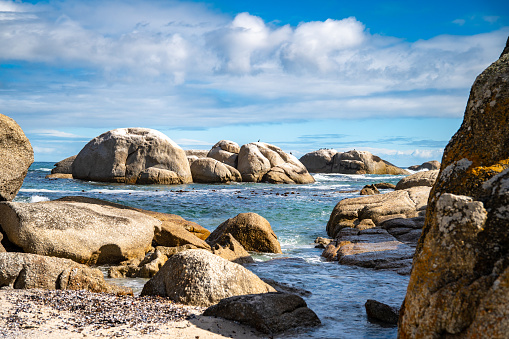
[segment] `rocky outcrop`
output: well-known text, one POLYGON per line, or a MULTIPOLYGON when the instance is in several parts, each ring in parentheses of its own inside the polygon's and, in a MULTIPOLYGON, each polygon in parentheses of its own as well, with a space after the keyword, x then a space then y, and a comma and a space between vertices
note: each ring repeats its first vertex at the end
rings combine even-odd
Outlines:
POLYGON ((169 247, 175 247, 182 246, 188 244, 195 246, 198 248, 209 249, 210 251, 210 246, 203 240, 199 238, 179 225, 174 223, 170 221, 167 221, 155 226, 153 242, 158 245, 169 247))
POLYGON ((238 157, 238 169, 242 176, 242 181, 251 182, 258 182, 263 181, 271 183, 304 184, 314 182, 313 178, 299 160, 292 155, 284 152, 278 147, 262 142, 257 142, 244 145, 240 149, 238 157))
POLYGON ((90 141, 79 153, 72 164, 72 173, 74 178, 85 180, 138 184, 181 184, 193 182, 188 160, 184 151, 167 136, 155 130, 142 128, 122 128, 106 132, 90 141))
POLYGON ((72 165, 77 155, 74 155, 54 164, 55 167, 51 170, 51 174, 71 174, 72 176, 72 165))
POLYGON ((238 264, 254 263, 254 260, 241 244, 229 233, 224 234, 211 245, 212 249, 212 253, 230 261, 234 262, 238 264))
POLYGON ((248 251, 271 253, 282 253, 281 248, 276 236, 267 220, 256 213, 241 213, 235 217, 227 220, 217 227, 210 235, 207 239, 208 244, 216 244, 221 238, 229 233, 248 251))
POLYGON ((365 306, 366 312, 368 319, 377 321, 393 325, 397 325, 399 314, 399 308, 382 303, 371 299, 366 301, 365 306))
POLYGON ((424 171, 413 174, 400 180, 397 184, 395 189, 398 190, 405 189, 418 186, 425 186, 432 187, 435 182, 438 175, 439 170, 432 170, 428 171, 424 171))
POLYGON ((205 310, 204 315, 220 317, 251 326, 263 333, 271 334, 279 333, 299 327, 308 327, 317 326, 321 324, 320 320, 314 312, 308 308, 306 302, 299 296, 292 294, 276 292, 274 293, 256 294, 231 297, 222 300, 216 305, 214 305, 205 310))
POLYGON ((416 252, 406 296, 400 315, 398 333, 400 338, 435 337, 479 338, 506 338, 509 331, 509 314, 507 306, 509 302, 509 145, 509 53, 506 53, 476 78, 471 90, 462 125, 445 149, 440 172, 430 195, 425 224, 416 252))
POLYGON ((37 289, 87 290, 93 292, 102 292, 120 294, 133 294, 132 289, 111 284, 105 282, 103 275, 98 269, 93 269, 68 259, 42 256, 34 254, 9 252, 7 253, 0 253, 0 287, 7 287, 17 289, 26 289, 39 288, 37 289))
POLYGON ((191 156, 195 156, 198 158, 202 158, 207 157, 207 155, 209 151, 207 150, 186 150, 184 151, 187 157, 191 156))
POLYGON ((238 154, 240 152, 240 148, 238 144, 232 141, 226 140, 221 140, 213 146, 211 150, 210 150, 206 156, 217 160, 234 168, 237 168, 238 154))
POLYGON ((416 165, 408 167, 408 169, 413 171, 434 170, 439 170, 441 165, 439 161, 433 160, 434 161, 429 161, 424 163, 420 165, 416 165))
POLYGON ((364 220, 370 219, 373 224, 379 226, 381 223, 390 219, 401 218, 414 218, 425 214, 430 187, 422 186, 402 190, 398 190, 388 193, 341 200, 334 208, 331 214, 327 227, 327 234, 334 238, 342 228, 347 227, 360 228, 366 221, 364 220))
POLYGON ((54 180, 59 179, 73 179, 73 178, 72 174, 56 173, 54 174, 49 174, 45 176, 46 179, 50 179, 54 180))
POLYGON ((307 153, 299 159, 301 163, 305 166, 310 173, 332 173, 332 168, 334 160, 334 156, 339 153, 333 149, 322 149, 307 153))
POLYGON ((0 224, 10 241, 22 248, 25 252, 57 257, 68 258, 80 263, 93 264, 117 263, 124 260, 139 257, 143 257, 151 246, 155 227, 160 227, 160 221, 136 211, 97 204, 67 201, 51 201, 35 203, 5 202, 0 204, 0 224))
POLYGON ((375 185, 371 184, 373 185, 367 185, 362 188, 360 192, 360 195, 371 195, 380 194, 380 192, 375 185))
POLYGON ((209 306, 217 303, 222 299, 238 295, 265 293, 275 291, 272 287, 262 281, 253 273, 242 266, 229 261, 204 250, 188 250, 174 255, 170 258, 154 277, 146 283, 140 295, 159 295, 183 304, 201 306, 209 306))
POLYGON ((219 161, 212 158, 201 158, 193 160, 190 167, 193 179, 194 182, 203 183, 219 183, 238 182, 242 181, 242 177, 238 170, 231 166, 225 163, 219 161))
POLYGON ((30 166, 34 160, 34 155, 32 147, 29 141, 18 124, 12 119, 0 113, 0 201, 12 201, 21 187, 30 166))

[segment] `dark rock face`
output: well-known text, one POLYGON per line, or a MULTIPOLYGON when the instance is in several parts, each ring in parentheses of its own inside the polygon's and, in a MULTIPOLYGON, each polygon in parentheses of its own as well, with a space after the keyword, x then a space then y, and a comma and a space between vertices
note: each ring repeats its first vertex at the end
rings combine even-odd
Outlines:
POLYGON ((76 155, 75 155, 62 160, 54 165, 55 167, 51 170, 51 174, 71 174, 72 176, 72 165, 76 157, 76 155))
POLYGON ((371 195, 380 194, 380 192, 375 185, 367 185, 363 187, 360 192, 360 195, 371 195))
POLYGON ((18 124, 12 119, 0 113, 0 201, 12 201, 21 187, 30 166, 34 160, 34 155, 32 147, 28 139, 18 124))
POLYGON ((256 294, 232 297, 222 300, 216 305, 209 307, 204 313, 205 316, 216 316, 246 324, 255 328, 261 332, 269 334, 283 332, 298 327, 306 327, 317 326, 321 324, 320 320, 314 312, 310 309, 302 298, 296 295, 278 292, 273 293, 256 294))
POLYGON ((395 307, 370 299, 365 303, 365 307, 368 318, 378 321, 380 321, 388 324, 397 325, 399 314, 399 308, 395 307))
POLYGON ((399 321, 399 338, 431 337, 492 338, 506 338, 509 331, 509 188, 509 54, 505 53, 478 77, 472 87, 462 125, 445 149, 439 176, 431 192, 424 229, 417 248, 406 296, 399 321))

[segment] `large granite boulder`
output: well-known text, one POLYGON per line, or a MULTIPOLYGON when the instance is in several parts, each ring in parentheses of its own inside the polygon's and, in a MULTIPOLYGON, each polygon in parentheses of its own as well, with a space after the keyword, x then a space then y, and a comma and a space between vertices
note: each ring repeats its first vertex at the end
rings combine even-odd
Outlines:
POLYGON ((32 147, 29 141, 18 124, 12 119, 4 115, 0 114, 0 159, 2 159, 0 162, 0 201, 12 201, 21 187, 30 166, 34 160, 34 155, 32 147))
POLYGON ((192 182, 192 178, 188 160, 184 151, 168 137, 159 131, 143 128, 122 128, 109 131, 93 139, 79 152, 72 165, 72 176, 77 179, 107 182, 112 182, 136 184, 183 184, 192 182))
POLYGON ((272 183, 305 184, 314 182, 314 178, 310 175, 304 165, 296 158, 292 155, 286 153, 276 146, 261 142, 245 144, 241 148, 238 157, 238 169, 242 176, 242 180, 248 182, 257 182, 264 181, 272 183))
POLYGON ((507 338, 509 331, 509 121, 509 38, 505 53, 476 78, 471 90, 462 125, 445 149, 439 176, 431 192, 424 229, 415 254, 412 272, 399 320, 399 338, 436 338, 440 337, 471 338, 507 338))
POLYGON ((251 326, 263 333, 270 334, 278 333, 300 327, 309 327, 321 325, 321 323, 318 317, 312 310, 308 308, 306 303, 299 295, 278 292, 270 293, 245 295, 232 297, 221 300, 218 304, 211 306, 205 310, 204 315, 220 317, 251 326))
POLYGON ((71 174, 72 176, 72 165, 77 155, 76 155, 69 157, 54 164, 55 167, 51 170, 51 174, 71 174))
POLYGON ((203 183, 219 183, 238 182, 242 181, 242 177, 238 170, 231 166, 225 163, 219 161, 212 158, 199 158, 192 161, 190 166, 193 179, 194 182, 203 183))
POLYGON ((98 269, 93 269, 68 259, 43 256, 34 254, 9 252, 7 253, 0 253, 0 287, 7 287, 17 289, 26 289, 39 288, 37 289, 87 290, 93 292, 102 292, 120 294, 133 294, 132 289, 107 283, 104 279, 102 272, 98 269))
POLYGON ((334 238, 343 227, 363 228, 363 222, 366 223, 367 219, 370 219, 374 225, 378 226, 382 223, 390 219, 401 218, 413 218, 421 216, 425 213, 430 190, 432 188, 425 186, 420 186, 407 189, 394 191, 383 194, 365 196, 356 198, 343 199, 334 207, 327 225, 327 234, 334 238))
POLYGON ((202 158, 207 157, 207 155, 209 151, 207 150, 186 150, 184 151, 187 157, 191 156, 195 156, 198 158, 202 158))
POLYGON ((435 182, 438 175, 439 170, 432 170, 428 171, 424 171, 415 173, 400 180, 397 184, 395 189, 398 190, 405 189, 418 186, 425 186, 432 187, 435 182))
POLYGON ((271 253, 282 253, 281 248, 276 236, 271 227, 270 223, 263 217, 255 213, 242 213, 225 221, 214 230, 206 240, 209 244, 213 245, 217 243, 221 238, 229 233, 248 251, 271 253))
POLYGON ((222 140, 217 142, 208 153, 206 156, 217 160, 232 167, 237 168, 238 154, 240 152, 240 148, 237 143, 227 140, 222 140))
POLYGON ((174 255, 170 258, 153 278, 146 283, 140 295, 156 295, 166 297, 179 303, 198 306, 209 306, 217 303, 222 299, 238 295, 253 294, 275 292, 274 288, 264 282, 253 273, 242 266, 224 259, 205 250, 187 250, 174 255))
POLYGON ((408 167, 408 169, 414 171, 435 170, 439 170, 441 165, 439 161, 434 160, 432 161, 424 162, 424 163, 420 165, 416 165, 408 167))
POLYGON ((334 157, 338 152, 333 149, 322 149, 307 153, 299 159, 301 163, 305 166, 310 173, 332 173, 332 166, 334 161, 334 157))
POLYGON ((71 259, 79 263, 96 264, 116 263, 136 257, 143 257, 151 246, 155 227, 160 227, 161 221, 136 211, 97 204, 67 201, 50 201, 34 203, 8 202, 0 203, 0 224, 10 241, 22 248, 25 252, 71 259))
POLYGON ((211 245, 212 253, 228 260, 239 264, 254 263, 254 260, 241 244, 229 233, 225 234, 211 245))

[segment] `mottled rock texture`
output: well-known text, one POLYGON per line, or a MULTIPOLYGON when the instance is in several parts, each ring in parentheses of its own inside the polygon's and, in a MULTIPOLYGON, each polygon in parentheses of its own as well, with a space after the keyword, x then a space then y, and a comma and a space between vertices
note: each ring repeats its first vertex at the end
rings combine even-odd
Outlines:
POLYGON ((246 324, 255 328, 260 332, 269 334, 274 333, 279 333, 299 327, 308 327, 321 325, 321 323, 318 317, 312 310, 308 308, 306 302, 299 296, 292 294, 277 292, 272 293, 256 294, 231 297, 220 301, 219 303, 208 308, 204 313, 205 316, 216 316, 246 324))
POLYGON ((477 77, 472 87, 466 109, 463 123, 444 151, 440 173, 430 195, 425 225, 414 259, 412 272, 399 321, 399 338, 436 338, 440 337, 469 338, 507 338, 509 331, 509 140, 509 53, 505 53, 477 77))
POLYGON ((261 216, 255 213, 241 213, 235 217, 227 220, 217 227, 210 235, 207 239, 208 244, 216 244, 219 240, 221 238, 229 233, 248 251, 272 253, 282 253, 281 248, 276 236, 267 220, 261 216))
POLYGON ((274 288, 264 282, 253 273, 242 266, 224 259, 205 250, 188 250, 174 255, 170 258, 154 277, 146 283, 140 295, 157 295, 169 298, 177 302, 189 305, 202 306, 210 306, 217 303, 222 299, 238 295, 253 294, 275 292, 274 288))
POLYGON ((118 286, 105 282, 103 275, 98 269, 93 269, 68 259, 49 257, 34 254, 9 252, 7 253, 0 253, 0 288, 5 286, 16 289, 30 289, 34 288, 45 289, 52 289, 87 290, 93 292, 103 292, 121 294, 133 294, 132 289, 118 286))
POLYGON ((238 155, 240 148, 238 144, 232 141, 226 140, 222 140, 217 142, 208 153, 207 156, 208 157, 215 159, 234 168, 237 168, 238 155))
POLYGON ((12 201, 21 187, 29 167, 34 162, 34 155, 32 147, 28 139, 18 124, 12 119, 0 113, 0 201, 12 201))
POLYGON ((241 244, 229 233, 224 234, 211 245, 212 253, 230 261, 240 264, 254 263, 254 260, 241 244))
POLYGON ((155 130, 143 128, 122 128, 109 131, 93 139, 79 152, 72 165, 72 173, 74 178, 85 180, 138 184, 181 184, 193 182, 188 160, 184 151, 167 136, 155 130))
POLYGON ((411 188, 409 187, 424 186, 432 187, 435 182, 438 175, 439 170, 431 170, 429 171, 424 171, 413 174, 400 180, 397 184, 395 189, 397 190, 411 188))

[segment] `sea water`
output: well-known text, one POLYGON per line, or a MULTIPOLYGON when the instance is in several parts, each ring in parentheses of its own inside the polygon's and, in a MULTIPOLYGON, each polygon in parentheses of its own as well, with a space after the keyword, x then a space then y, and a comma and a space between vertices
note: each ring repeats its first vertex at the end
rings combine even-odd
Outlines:
MULTIPOLYGON (((364 305, 368 299, 374 299, 397 307, 403 302, 409 276, 402 276, 390 271, 384 271, 341 265, 336 262, 326 262, 321 257, 322 249, 315 248, 314 240, 318 237, 327 237, 326 225, 333 207, 343 198, 359 197, 359 191, 364 185, 382 182, 396 183, 404 176, 373 175, 314 174, 315 183, 303 185, 278 185, 262 183, 194 184, 166 186, 162 185, 135 185, 102 183, 63 179, 52 180, 46 179, 54 163, 35 162, 30 168, 22 187, 14 201, 37 202, 57 199, 66 196, 83 196, 101 199, 139 208, 178 215, 195 222, 212 231, 224 221, 240 213, 249 212, 257 213, 269 221, 281 244, 283 254, 254 255, 256 263, 245 266, 261 277, 273 279, 311 292, 305 299, 309 307, 316 312, 323 324, 319 327, 276 336, 280 338, 396 338, 397 329, 370 322, 367 318, 364 305)), ((147 279, 110 279, 118 283, 132 287, 136 293, 140 291, 147 279)))

